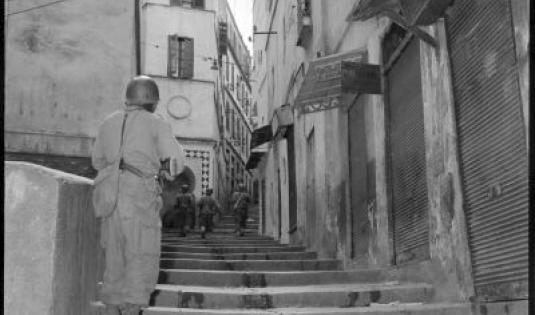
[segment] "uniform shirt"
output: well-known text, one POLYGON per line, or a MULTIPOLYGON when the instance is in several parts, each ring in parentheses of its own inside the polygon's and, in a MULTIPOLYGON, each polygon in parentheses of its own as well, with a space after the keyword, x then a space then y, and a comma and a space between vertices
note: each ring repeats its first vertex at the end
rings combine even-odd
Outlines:
POLYGON ((179 193, 176 198, 177 204, 177 208, 182 209, 193 210, 195 207, 195 198, 193 194, 191 193, 179 193))
MULTIPOLYGON (((171 127, 166 121, 159 116, 137 107, 127 107, 126 111, 128 115, 124 129, 123 158, 125 162, 137 168, 147 175, 156 175, 160 169, 161 161, 170 158, 171 162, 171 176, 175 176, 182 172, 185 160, 182 148, 173 135, 171 127)), ((100 170, 120 159, 121 130, 125 111, 121 110, 113 113, 104 120, 99 128, 92 156, 92 163, 95 170, 100 170)))
POLYGON ((247 193, 238 191, 233 193, 231 200, 233 209, 246 209, 248 204, 250 201, 249 195, 247 193))
POLYGON ((200 214, 215 214, 216 211, 220 210, 220 206, 214 198, 210 196, 202 196, 199 201, 198 203, 199 211, 200 214))

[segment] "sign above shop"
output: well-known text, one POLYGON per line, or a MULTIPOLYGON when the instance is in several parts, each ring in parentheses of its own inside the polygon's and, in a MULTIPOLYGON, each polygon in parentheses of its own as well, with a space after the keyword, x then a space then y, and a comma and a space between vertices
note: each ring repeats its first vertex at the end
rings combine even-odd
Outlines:
POLYGON ((303 113, 309 113, 341 107, 349 106, 348 100, 357 93, 376 94, 380 94, 382 90, 381 85, 381 80, 380 67, 376 65, 365 64, 367 57, 366 52, 362 50, 358 50, 329 56, 317 59, 310 63, 300 91, 293 106, 298 109, 303 113))

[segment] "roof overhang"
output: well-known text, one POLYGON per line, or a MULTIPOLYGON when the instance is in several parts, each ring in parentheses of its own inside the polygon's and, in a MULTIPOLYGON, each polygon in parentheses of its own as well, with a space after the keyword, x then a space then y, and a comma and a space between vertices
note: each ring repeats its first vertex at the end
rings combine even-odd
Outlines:
POLYGON ((254 169, 255 169, 262 158, 267 151, 265 148, 258 148, 253 150, 249 156, 248 160, 245 167, 247 170, 254 169))
POLYGON ((349 52, 332 55, 311 61, 304 79, 302 86, 294 103, 294 107, 304 113, 309 113, 341 107, 346 107, 356 94, 362 93, 367 94, 382 94, 381 76, 380 65, 367 64, 367 54, 365 50, 355 50, 349 52))
POLYGON ((272 130, 272 126, 270 125, 265 125, 261 127, 256 129, 252 132, 250 145, 251 151, 253 151, 252 149, 261 145, 266 142, 271 141, 273 137, 272 130))

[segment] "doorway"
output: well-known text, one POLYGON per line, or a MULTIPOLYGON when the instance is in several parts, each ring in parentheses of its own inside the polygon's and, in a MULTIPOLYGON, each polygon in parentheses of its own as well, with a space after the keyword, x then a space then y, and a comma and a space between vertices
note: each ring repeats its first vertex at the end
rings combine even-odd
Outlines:
POLYGON ((426 172, 423 107, 420 65, 420 41, 394 23, 390 32, 386 34, 383 45, 385 69, 385 84, 388 154, 388 171, 393 229, 394 259, 397 265, 417 262, 429 259, 429 239, 428 198, 426 172))
POLYGON ((316 225, 315 186, 315 139, 314 130, 312 130, 307 138, 307 145, 306 168, 306 210, 307 242, 307 246, 310 247, 312 246, 316 232, 316 225))
POLYGON ((370 233, 370 225, 367 208, 368 198, 368 189, 367 150, 367 143, 366 139, 364 105, 365 95, 359 95, 356 101, 350 106, 348 114, 349 144, 349 156, 351 200, 351 241, 352 245, 351 256, 357 263, 367 264, 368 260, 368 249, 370 233))

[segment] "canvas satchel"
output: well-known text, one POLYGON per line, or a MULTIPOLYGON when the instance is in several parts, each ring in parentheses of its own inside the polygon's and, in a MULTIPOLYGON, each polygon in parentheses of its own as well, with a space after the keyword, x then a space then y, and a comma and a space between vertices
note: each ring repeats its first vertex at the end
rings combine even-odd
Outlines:
POLYGON ((118 203, 119 183, 119 179, 120 171, 119 167, 123 154, 123 142, 125 125, 128 114, 125 112, 122 125, 119 153, 119 157, 110 165, 100 170, 99 171, 97 176, 94 181, 94 186, 92 198, 95 214, 97 218, 105 218, 112 215, 118 203))

